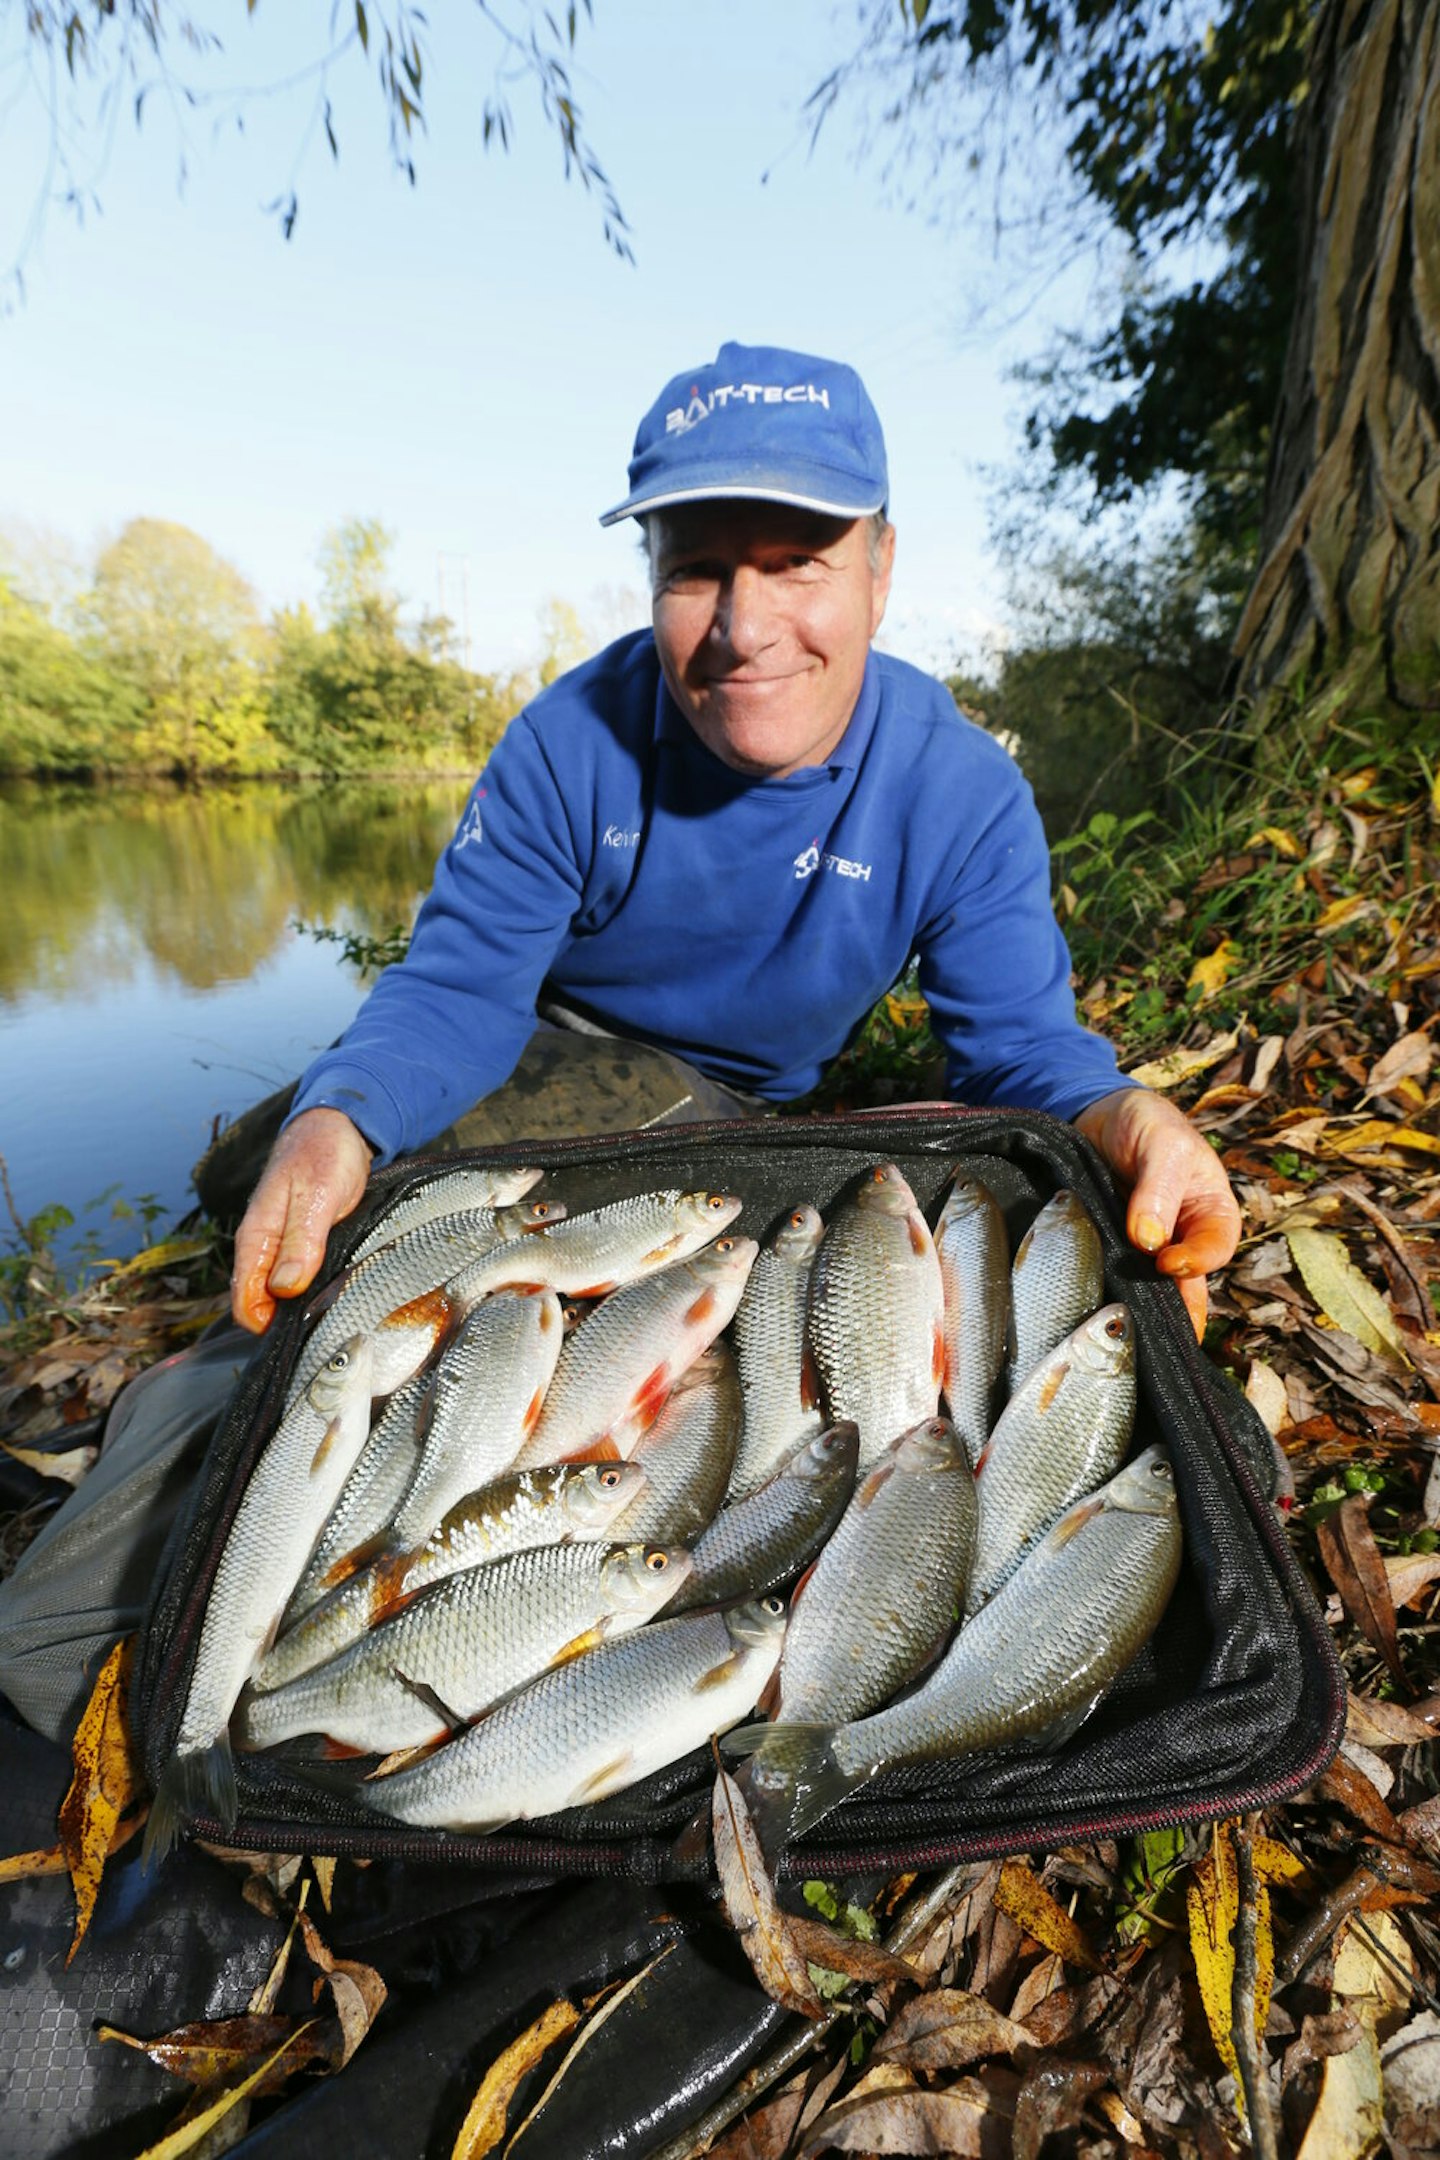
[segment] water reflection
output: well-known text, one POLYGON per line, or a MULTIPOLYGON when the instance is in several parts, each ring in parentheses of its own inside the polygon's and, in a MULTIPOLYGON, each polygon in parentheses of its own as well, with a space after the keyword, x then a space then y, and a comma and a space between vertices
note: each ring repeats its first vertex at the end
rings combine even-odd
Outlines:
POLYGON ((279 952, 296 917, 377 935, 410 918, 464 800, 466 782, 402 781, 386 783, 255 783, 233 788, 96 790, 17 783, 0 786, 0 861, 7 931, 0 943, 0 1001, 33 994, 66 1000, 150 971, 195 992, 250 978, 279 952))

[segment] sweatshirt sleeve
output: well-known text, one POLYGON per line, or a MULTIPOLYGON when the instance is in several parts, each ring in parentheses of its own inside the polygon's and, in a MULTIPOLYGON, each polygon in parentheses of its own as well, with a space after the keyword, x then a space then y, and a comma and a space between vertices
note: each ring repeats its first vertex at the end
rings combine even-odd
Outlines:
POLYGON ((508 1078, 535 1026, 537 992, 578 908, 584 879, 575 834, 539 736, 524 713, 510 725, 472 791, 454 836, 442 854, 404 961, 384 971, 339 1043, 316 1060, 304 1074, 290 1117, 317 1106, 338 1108, 351 1118, 384 1162, 431 1137, 508 1078))
POLYGON ((993 772, 986 775, 981 828, 953 872, 936 910, 919 935, 920 986, 929 1004, 933 1026, 946 1051, 948 1092, 957 1101, 1041 1109, 1066 1120, 1115 1089, 1133 1084, 1120 1074, 1112 1046, 1078 1022, 1070 980, 1071 960, 1051 905, 1048 846, 1029 786, 1007 754, 997 749, 993 772))

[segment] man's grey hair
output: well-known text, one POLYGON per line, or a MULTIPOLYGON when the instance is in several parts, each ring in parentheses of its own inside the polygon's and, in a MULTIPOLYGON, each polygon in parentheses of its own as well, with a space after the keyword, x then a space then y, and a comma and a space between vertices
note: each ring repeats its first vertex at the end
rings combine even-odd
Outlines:
MULTIPOLYGON (((877 575, 881 569, 886 535, 891 527, 885 508, 880 508, 865 519, 867 551, 871 571, 877 575)), ((640 545, 648 567, 653 574, 655 555, 655 532, 664 519, 664 511, 656 511, 640 517, 636 521, 640 527, 640 545)))

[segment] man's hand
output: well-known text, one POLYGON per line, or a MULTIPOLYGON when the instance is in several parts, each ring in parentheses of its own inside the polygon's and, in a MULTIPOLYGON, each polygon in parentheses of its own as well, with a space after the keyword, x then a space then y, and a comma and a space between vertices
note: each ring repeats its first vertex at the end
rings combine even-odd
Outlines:
POLYGON ((334 1222, 354 1210, 364 1192, 373 1151, 351 1120, 336 1109, 318 1108, 304 1112, 280 1134, 237 1233, 232 1281, 232 1312, 238 1323, 254 1332, 264 1332, 275 1314, 277 1298, 296 1297, 311 1285, 323 1261, 329 1231, 334 1222))
POLYGON ((1087 1107, 1073 1122, 1131 1188, 1125 1228, 1132 1243, 1155 1258, 1158 1269, 1175 1280, 1199 1338, 1203 1337, 1208 1303, 1205 1276, 1226 1263, 1235 1250, 1243 1223, 1223 1167, 1208 1143, 1184 1115, 1163 1098, 1139 1087, 1114 1092, 1087 1107))

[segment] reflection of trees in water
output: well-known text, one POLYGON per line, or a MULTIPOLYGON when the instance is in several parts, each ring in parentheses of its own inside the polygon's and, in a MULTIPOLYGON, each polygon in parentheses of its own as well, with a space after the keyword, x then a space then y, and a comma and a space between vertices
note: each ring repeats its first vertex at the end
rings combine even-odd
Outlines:
POLYGON ((4 866, 5 934, 0 941, 0 997, 35 990, 62 995, 128 980, 144 959, 193 990, 252 975, 282 945, 296 916, 377 933, 410 919, 464 800, 465 784, 405 781, 337 786, 262 783, 224 789, 119 791, 23 786, 0 789, 0 861, 4 866))

